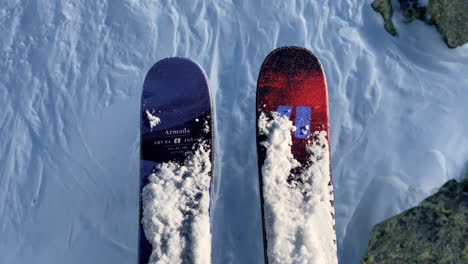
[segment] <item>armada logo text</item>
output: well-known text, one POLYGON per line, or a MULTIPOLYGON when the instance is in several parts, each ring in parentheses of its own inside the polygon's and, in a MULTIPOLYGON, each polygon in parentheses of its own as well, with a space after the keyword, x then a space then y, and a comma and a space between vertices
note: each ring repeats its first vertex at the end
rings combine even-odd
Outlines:
POLYGON ((184 128, 183 129, 169 130, 166 129, 165 131, 165 135, 175 135, 186 134, 190 133, 190 129, 184 128))

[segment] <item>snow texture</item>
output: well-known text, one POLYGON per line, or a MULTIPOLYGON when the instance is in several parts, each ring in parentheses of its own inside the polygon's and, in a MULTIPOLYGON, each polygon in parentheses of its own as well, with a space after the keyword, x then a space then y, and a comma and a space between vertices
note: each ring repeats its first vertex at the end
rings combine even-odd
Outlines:
POLYGON ((333 209, 331 201, 333 201, 332 192, 329 186, 330 180, 330 170, 328 142, 326 138, 326 131, 317 131, 311 136, 315 139, 308 142, 307 150, 310 155, 308 164, 303 167, 297 175, 292 174, 292 170, 302 166, 299 162, 295 160, 291 152, 292 138, 291 134, 296 128, 288 118, 274 113, 272 119, 268 120, 265 114, 261 113, 259 120, 259 129, 267 136, 267 140, 261 144, 266 148, 266 158, 262 167, 263 189, 268 247, 268 259, 270 264, 337 264, 336 237, 334 228, 333 209), (288 183, 289 178, 293 179, 288 183))
POLYGON ((171 162, 158 164, 155 170, 149 177, 149 182, 143 189, 142 195, 143 213, 142 223, 146 237, 153 247, 149 264, 176 264, 187 263, 202 264, 211 263, 211 236, 209 215, 210 197, 211 169, 210 152, 203 144, 199 144, 195 152, 189 156, 183 165, 171 162))
POLYGON ((145 111, 150 124, 151 129, 152 129, 156 126, 161 123, 161 119, 158 117, 154 115, 148 110, 145 111))
POLYGON ((207 73, 214 100, 216 128, 214 190, 212 214, 212 263, 263 263, 263 251, 256 151, 256 129, 255 92, 259 69, 266 55, 275 48, 287 45, 305 46, 321 59, 328 81, 330 105, 332 169, 335 194, 336 229, 340 264, 357 264, 366 252, 371 226, 416 204, 451 177, 460 179, 468 154, 468 103, 468 45, 449 50, 437 31, 419 21, 403 26, 400 12, 395 11, 395 24, 401 36, 395 39, 382 29, 381 17, 370 8, 370 1, 348 0, 297 1, 287 0, 226 1, 178 0, 67 1, 59 0, 2 0, 0 6, 0 242, 0 263, 16 264, 85 263, 137 263, 139 146, 140 101, 145 74, 156 61, 171 56, 189 57, 200 63, 207 73))

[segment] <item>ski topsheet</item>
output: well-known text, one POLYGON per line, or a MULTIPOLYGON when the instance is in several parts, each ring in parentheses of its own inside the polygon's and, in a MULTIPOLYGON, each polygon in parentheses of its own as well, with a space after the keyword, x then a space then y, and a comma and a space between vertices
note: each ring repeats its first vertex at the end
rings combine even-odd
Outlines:
POLYGON ((198 64, 186 58, 167 58, 156 63, 148 72, 144 82, 141 103, 141 145, 140 190, 141 195, 139 233, 139 264, 156 263, 194 263, 205 264, 211 262, 211 236, 209 212, 210 206, 210 195, 213 171, 212 173, 212 105, 206 75, 198 64))
POLYGON ((273 51, 266 57, 260 72, 257 87, 257 147, 259 163, 260 187, 261 194, 266 262, 270 264, 277 263, 304 263, 332 264, 337 263, 333 200, 330 166, 328 97, 325 76, 318 60, 310 51, 299 47, 283 47, 273 51))

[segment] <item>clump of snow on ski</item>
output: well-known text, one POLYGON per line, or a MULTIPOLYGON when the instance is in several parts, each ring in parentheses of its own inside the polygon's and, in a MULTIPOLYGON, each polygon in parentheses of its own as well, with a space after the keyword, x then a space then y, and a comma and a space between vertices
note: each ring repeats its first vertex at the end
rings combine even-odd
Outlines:
POLYGON ((151 129, 152 129, 156 126, 161 123, 161 119, 158 117, 152 114, 150 111, 146 110, 146 114, 150 124, 151 129))
POLYGON ((267 136, 267 140, 261 143, 267 149, 266 158, 261 169, 262 173, 267 245, 267 252, 269 263, 309 264, 332 264, 337 263, 336 235, 334 229, 333 208, 331 202, 332 198, 329 185, 330 180, 329 147, 326 137, 326 131, 315 132, 313 141, 309 142, 307 150, 310 154, 309 163, 301 169, 299 175, 291 175, 291 171, 301 165, 293 156, 291 152, 292 138, 290 133, 296 129, 287 117, 272 113, 273 118, 269 118, 262 112, 257 123, 261 133, 267 136))
MULTIPOLYGON (((203 129, 201 130, 205 133, 209 133, 210 131, 210 125, 208 121, 209 120, 205 120, 203 124, 203 129)), ((196 123, 197 122, 201 121, 199 119, 195 119, 196 123)))
POLYGON ((211 263, 211 236, 209 215, 211 170, 210 151, 204 144, 199 144, 194 152, 188 156, 183 165, 172 162, 158 164, 155 170, 149 177, 149 183, 143 188, 142 195, 143 212, 142 223, 145 235, 153 248, 149 264, 170 264, 187 263, 202 264, 211 263))
POLYGON ((210 126, 207 120, 205 120, 203 126, 204 126, 203 128, 203 132, 205 133, 209 133, 210 131, 210 126))

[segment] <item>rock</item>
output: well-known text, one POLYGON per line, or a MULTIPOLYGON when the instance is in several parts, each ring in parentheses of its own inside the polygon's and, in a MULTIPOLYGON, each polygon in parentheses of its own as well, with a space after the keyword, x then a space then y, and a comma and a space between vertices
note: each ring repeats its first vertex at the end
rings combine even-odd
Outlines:
MULTIPOLYGON (((400 8, 403 13, 403 22, 409 23, 417 19, 432 25, 436 26, 443 36, 447 44, 451 48, 455 48, 468 42, 468 0, 428 0, 428 7, 423 6, 420 4, 420 0, 398 0, 400 4, 400 8)), ((398 36, 397 32, 392 21, 393 11, 391 0, 374 0, 371 5, 374 10, 382 15, 385 29, 393 36, 398 36)))
POLYGON ((408 23, 409 23, 417 19, 421 20, 422 21, 426 21, 426 8, 420 5, 419 0, 399 0, 401 11, 402 9, 403 15, 403 22, 408 23))
POLYGON ((368 250, 361 264, 411 264, 415 263, 420 264, 468 264, 468 176, 461 183, 451 180, 444 184, 437 193, 425 199, 417 206, 378 224, 373 228, 368 250))
POLYGON ((391 19, 393 15, 393 8, 391 3, 390 0, 375 0, 371 5, 373 9, 377 12, 381 14, 384 20, 384 28, 385 28, 387 32, 394 36, 397 36, 398 34, 395 28, 391 19))
POLYGON ((455 48, 468 42, 468 0, 430 0, 428 8, 431 20, 439 29, 450 48, 455 48))

